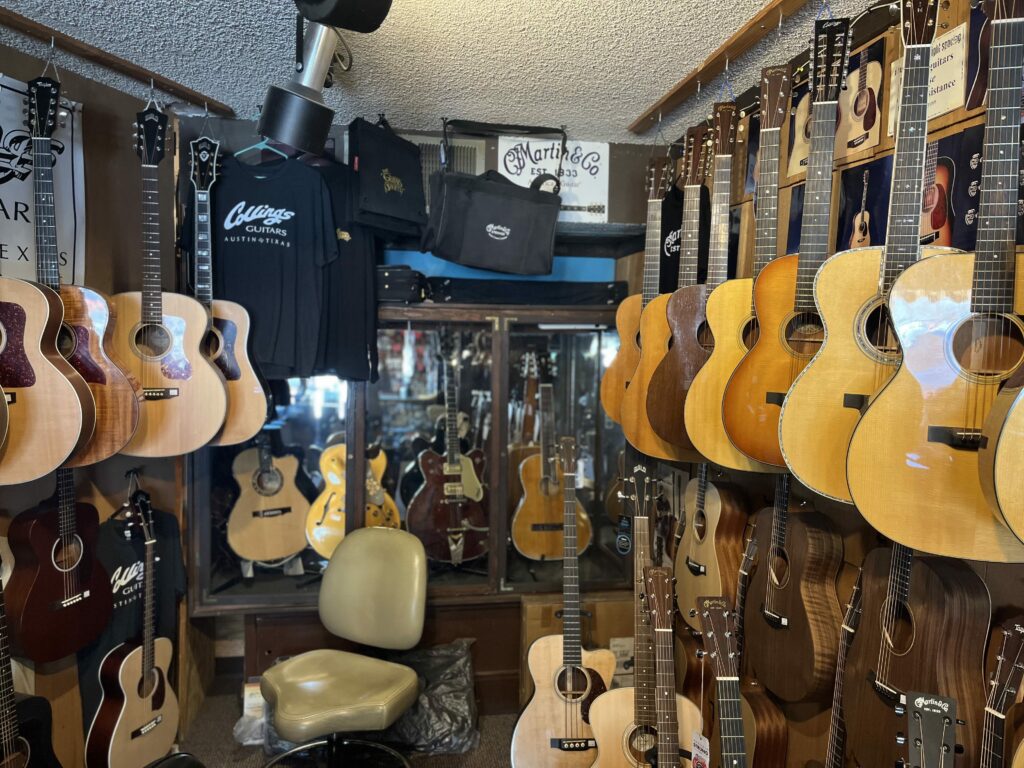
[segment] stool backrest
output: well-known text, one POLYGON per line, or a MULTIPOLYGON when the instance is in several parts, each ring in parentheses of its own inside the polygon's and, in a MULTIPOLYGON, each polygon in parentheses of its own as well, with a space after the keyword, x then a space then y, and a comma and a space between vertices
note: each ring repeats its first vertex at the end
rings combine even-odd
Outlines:
POLYGON ((405 531, 381 527, 361 528, 348 534, 337 547, 324 573, 319 596, 319 612, 322 623, 334 635, 362 644, 387 649, 410 649, 419 642, 423 630, 427 582, 427 562, 423 545, 417 537, 405 531))

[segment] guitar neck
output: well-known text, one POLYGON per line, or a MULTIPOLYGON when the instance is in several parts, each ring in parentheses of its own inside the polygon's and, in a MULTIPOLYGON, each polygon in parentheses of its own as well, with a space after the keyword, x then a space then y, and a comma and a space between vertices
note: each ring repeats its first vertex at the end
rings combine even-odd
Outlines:
POLYGON ((722 764, 731 768, 747 768, 744 732, 743 727, 741 697, 738 677, 719 677, 716 682, 721 756, 722 764))
POLYGON ((142 164, 142 268, 143 272, 142 289, 142 322, 158 324, 162 322, 162 294, 160 244, 160 220, 158 165, 142 164))
POLYGON ((1020 94, 1014 90, 1020 87, 1020 74, 1024 61, 1024 18, 992 22, 991 42, 992 64, 989 69, 989 82, 984 141, 979 222, 983 223, 978 232, 970 310, 977 313, 1011 313, 1014 305, 1015 242, 1017 214, 1020 132, 1020 94))
POLYGON ((19 736, 19 725, 15 705, 15 695, 11 662, 11 654, 4 593, 0 585, 0 748, 3 756, 13 755, 18 750, 16 746, 19 736))
POLYGON ((760 130, 760 144, 758 166, 758 178, 756 190, 756 204, 754 252, 754 280, 767 264, 776 258, 778 243, 778 190, 780 159, 780 128, 760 130))
POLYGON ((582 645, 580 621, 580 603, 576 517, 576 472, 569 472, 568 462, 563 477, 564 518, 563 525, 563 664, 567 666, 580 666, 582 662, 582 645))
POLYGON ((56 470, 56 485, 59 516, 59 535, 64 548, 72 547, 76 535, 75 490, 74 472, 72 468, 62 467, 56 470))
POLYGON ((706 282, 707 286, 716 286, 724 282, 728 276, 728 258, 729 248, 731 181, 732 177, 732 156, 724 154, 715 155, 711 202, 711 219, 707 277, 706 282))
POLYGON ((644 307, 660 293, 660 260, 662 216, 661 212, 662 201, 658 198, 648 200, 642 295, 642 306, 644 307))
POLYGON ((155 645, 155 596, 154 592, 155 540, 150 535, 145 542, 144 601, 143 650, 143 680, 149 680, 155 665, 154 651, 155 645))
POLYGON ((656 690, 654 642, 650 616, 644 605, 646 588, 644 577, 645 569, 650 566, 650 537, 649 516, 638 512, 633 519, 634 547, 634 723, 656 728, 656 690))
POLYGON ((194 255, 194 266, 195 298, 201 303, 208 308, 212 305, 213 297, 212 264, 211 246, 212 240, 210 216, 211 212, 210 193, 209 189, 196 189, 194 204, 194 236, 195 240, 194 255))
POLYGON ((813 107, 812 133, 809 152, 803 207, 795 303, 796 312, 815 311, 814 282, 819 268, 831 253, 831 240, 829 235, 837 104, 833 101, 815 102, 813 107))
POLYGON ((983 720, 983 735, 982 742, 989 747, 982 749, 980 768, 1003 768, 1008 764, 1007 760, 1005 735, 1006 731, 1006 721, 1004 716, 986 707, 983 720))
POLYGON ((702 185, 686 185, 684 192, 679 265, 678 284, 679 288, 695 285, 697 281, 699 257, 701 199, 702 185))
POLYGON ((903 60, 903 75, 898 120, 896 126, 896 141, 884 258, 880 278, 880 292, 886 296, 894 281, 904 269, 917 261, 920 253, 920 218, 927 139, 928 95, 930 68, 930 45, 907 45, 903 60))
POLYGON ((534 439, 538 401, 538 383, 536 377, 532 376, 525 381, 520 441, 525 444, 532 443, 534 439))
POLYGON ((788 473, 781 473, 776 478, 772 520, 773 526, 771 540, 771 551, 780 551, 786 547, 788 528, 788 511, 790 488, 790 477, 788 473))
POLYGON ((838 653, 832 706, 826 756, 825 768, 845 768, 845 748, 846 738, 845 721, 842 706, 846 658, 855 633, 854 628, 844 623, 841 629, 840 644, 838 653))
POLYGON ((659 766, 679 766, 678 718, 675 697, 676 693, 674 667, 674 641, 672 629, 659 627, 654 631, 656 660, 657 752, 659 766))
POLYGON ((858 91, 862 91, 866 88, 867 82, 867 68, 869 59, 867 48, 861 52, 859 60, 858 79, 858 91))
POLYGON ((546 481, 551 479, 556 471, 554 459, 555 440, 553 394, 553 385, 543 383, 540 387, 540 399, 539 416, 541 428, 541 443, 540 447, 541 463, 541 476, 546 481))
POLYGON ((445 424, 446 458, 447 463, 453 467, 460 462, 460 445, 458 425, 458 391, 455 366, 451 362, 446 362, 444 368, 445 404, 445 424))
POLYGON ((55 217, 53 172, 51 139, 47 136, 32 138, 34 199, 36 263, 37 281, 57 291, 60 287, 59 261, 55 217))

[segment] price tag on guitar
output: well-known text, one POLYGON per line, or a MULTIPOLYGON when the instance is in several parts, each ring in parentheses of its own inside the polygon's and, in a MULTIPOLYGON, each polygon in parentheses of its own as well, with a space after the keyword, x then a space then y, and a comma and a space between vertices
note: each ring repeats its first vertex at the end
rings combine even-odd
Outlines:
POLYGON ((701 733, 695 732, 692 737, 692 751, 691 764, 692 768, 707 768, 710 764, 710 744, 708 739, 701 733))

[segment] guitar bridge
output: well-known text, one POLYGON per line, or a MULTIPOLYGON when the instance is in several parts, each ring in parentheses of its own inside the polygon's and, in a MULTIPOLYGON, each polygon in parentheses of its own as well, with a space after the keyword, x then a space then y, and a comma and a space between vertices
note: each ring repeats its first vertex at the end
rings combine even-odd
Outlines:
POLYGON ((785 628, 789 626, 788 618, 774 612, 767 610, 762 604, 761 611, 762 615, 767 623, 774 628, 777 629, 785 628))
POLYGON ((687 556, 685 561, 688 568, 692 574, 697 576, 706 574, 706 567, 687 556))
POLYGON ((531 531, 547 532, 562 531, 564 527, 564 523, 536 523, 531 525, 531 531))
POLYGON ((171 399, 180 395, 180 388, 154 388, 150 387, 142 389, 143 400, 151 401, 171 399))
POLYGON ((980 449, 982 442, 982 435, 979 429, 933 426, 929 426, 927 436, 928 442, 946 445, 956 450, 975 451, 980 449))
POLYGON ((869 671, 867 678, 877 694, 884 700, 890 703, 895 707, 901 707, 905 699, 905 694, 898 690, 880 681, 877 677, 874 671, 869 671))
POLYGON ((596 740, 591 738, 587 739, 566 739, 552 738, 550 741, 550 747, 564 752, 578 752, 596 749, 596 740))
POLYGON ((452 565, 462 565, 464 554, 464 529, 448 529, 447 534, 451 561, 452 565))
POLYGON ((444 495, 452 497, 464 497, 464 488, 461 482, 456 483, 454 482, 444 484, 444 495))
POLYGON ((260 519, 272 518, 282 516, 291 512, 291 507, 278 507, 261 510, 254 510, 252 513, 252 517, 260 519))
POLYGON ((163 714, 157 716, 143 725, 131 732, 130 738, 133 739, 144 736, 160 725, 163 720, 163 714))
POLYGON ((88 598, 91 594, 90 590, 85 590, 80 593, 59 601, 54 601, 51 606, 52 608, 57 609, 68 608, 88 598))

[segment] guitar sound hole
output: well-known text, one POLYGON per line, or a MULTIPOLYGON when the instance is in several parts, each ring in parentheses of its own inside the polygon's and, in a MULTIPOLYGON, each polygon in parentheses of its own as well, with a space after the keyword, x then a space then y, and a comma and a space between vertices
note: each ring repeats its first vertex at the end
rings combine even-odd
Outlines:
POLYGON ((202 345, 202 352, 207 359, 214 360, 220 356, 223 350, 223 338, 220 332, 215 328, 211 328, 204 337, 202 345))
POLYGON ((702 511, 695 513, 693 527, 694 525, 694 534, 697 541, 703 541, 706 534, 707 519, 706 514, 702 511))
POLYGON ((562 667, 556 676, 555 686, 560 696, 567 701, 583 701, 590 692, 590 678, 581 667, 571 666, 573 667, 562 667))
POLYGON ((67 572, 76 568, 81 561, 84 547, 80 537, 76 534, 66 547, 59 538, 54 544, 51 555, 53 564, 58 571, 67 572))
POLYGON ((881 623, 883 638, 895 655, 904 656, 913 646, 916 633, 916 625, 912 614, 904 603, 888 599, 882 605, 881 623))
POLYGON ((979 381, 988 381, 994 383, 1004 378, 1019 367, 1024 356, 1024 332, 1019 321, 1004 315, 990 314, 977 314, 970 317, 954 331, 950 350, 955 366, 961 369, 969 378, 979 381))
POLYGON ((802 357, 813 356, 820 348, 824 338, 824 329, 820 317, 814 312, 801 312, 794 315, 787 324, 785 330, 785 342, 789 349, 795 354, 802 357))
POLYGON ((769 568, 769 576, 774 586, 781 588, 787 585, 789 577, 789 565, 788 556, 784 549, 778 548, 772 548, 768 558, 769 568))
POLYGON ((882 362, 891 363, 898 362, 902 351, 894 330, 888 308, 884 302, 877 300, 863 313, 864 319, 861 329, 863 340, 869 348, 873 350, 874 356, 882 362))
POLYGON ((62 324, 58 332, 57 341, 57 348, 60 354, 66 359, 70 358, 76 351, 78 344, 78 337, 74 330, 66 324, 62 324))
POLYGON ((700 323, 700 325, 697 330, 696 338, 701 347, 709 353, 713 351, 714 347, 714 338, 710 329, 706 321, 700 323))
POLYGON ((854 105, 854 112, 858 117, 862 117, 867 110, 870 102, 870 99, 868 91, 864 90, 858 93, 854 105))
POLYGON ((759 337, 759 325, 756 318, 749 318, 743 328, 741 336, 743 344, 748 350, 753 347, 759 337))
POLYGON ((25 768, 30 765, 31 755, 31 748, 28 742, 24 738, 19 736, 11 748, 9 752, 5 752, 0 759, 0 768, 25 768))
POLYGON ((135 347, 141 356, 149 358, 160 358, 170 350, 172 340, 168 330, 161 325, 153 323, 147 323, 139 326, 136 330, 134 338, 135 347))
POLYGON ((141 699, 148 699, 155 692, 159 679, 159 670, 153 669, 149 675, 140 679, 138 686, 138 693, 141 699))
POLYGON ((283 478, 280 472, 276 468, 272 468, 265 471, 257 471, 253 477, 253 486, 256 491, 262 495, 267 496, 272 496, 279 492, 283 486, 283 478))
POLYGON ((625 746, 627 753, 633 760, 636 765, 643 765, 648 762, 657 746, 657 736, 655 730, 648 726, 637 726, 626 732, 625 737, 625 746))

